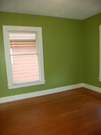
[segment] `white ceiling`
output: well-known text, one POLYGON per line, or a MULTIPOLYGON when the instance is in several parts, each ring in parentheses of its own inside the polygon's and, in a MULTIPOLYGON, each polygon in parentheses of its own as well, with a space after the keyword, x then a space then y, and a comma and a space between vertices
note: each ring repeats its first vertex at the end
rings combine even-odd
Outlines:
POLYGON ((33 14, 40 15, 50 16, 59 17, 75 19, 79 19, 81 20, 87 18, 96 14, 101 13, 101 0, 0 0, 0 11, 14 12, 19 13, 33 14))

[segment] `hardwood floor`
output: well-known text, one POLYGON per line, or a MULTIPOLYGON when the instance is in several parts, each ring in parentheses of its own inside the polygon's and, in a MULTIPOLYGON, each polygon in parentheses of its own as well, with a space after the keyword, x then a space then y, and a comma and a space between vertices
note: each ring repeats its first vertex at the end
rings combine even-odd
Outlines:
POLYGON ((101 135, 101 94, 82 88, 78 89, 77 89, 59 93, 34 98, 11 102, 12 103, 5 103, 0 105, 0 135, 101 135))

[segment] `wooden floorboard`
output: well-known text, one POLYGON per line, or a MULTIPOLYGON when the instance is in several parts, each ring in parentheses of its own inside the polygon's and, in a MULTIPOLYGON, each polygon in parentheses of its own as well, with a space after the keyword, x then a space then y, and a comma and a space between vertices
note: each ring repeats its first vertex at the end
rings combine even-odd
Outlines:
POLYGON ((77 89, 58 93, 39 97, 21 100, 8 103, 1 104, 0 107, 0 135, 101 135, 101 94, 92 91, 84 88, 79 88, 81 89, 77 89))

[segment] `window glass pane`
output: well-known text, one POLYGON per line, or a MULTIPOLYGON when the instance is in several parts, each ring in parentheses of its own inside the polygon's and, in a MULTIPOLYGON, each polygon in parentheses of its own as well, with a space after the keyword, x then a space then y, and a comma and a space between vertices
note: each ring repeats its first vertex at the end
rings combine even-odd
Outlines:
POLYGON ((11 56, 12 66, 13 77, 13 81, 14 83, 18 82, 31 81, 35 80, 39 80, 38 67, 38 60, 37 55, 21 55, 19 56, 11 56))
POLYGON ((11 50, 11 55, 18 54, 23 54, 28 53, 26 54, 36 53, 36 34, 34 33, 9 33, 10 48, 12 51, 11 50))

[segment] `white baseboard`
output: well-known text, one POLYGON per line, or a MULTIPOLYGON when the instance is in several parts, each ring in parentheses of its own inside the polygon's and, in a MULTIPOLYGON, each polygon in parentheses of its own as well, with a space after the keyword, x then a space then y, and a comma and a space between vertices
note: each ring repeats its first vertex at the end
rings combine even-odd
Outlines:
POLYGON ((101 88, 91 85, 87 84, 86 85, 84 82, 83 87, 97 92, 101 93, 101 88))
POLYGON ((78 84, 72 85, 61 87, 55 88, 46 90, 38 91, 39 92, 34 92, 23 94, 12 96, 4 97, 0 98, 0 103, 10 102, 13 101, 23 99, 34 97, 40 96, 44 95, 51 94, 59 92, 61 92, 73 89, 83 87, 84 84, 82 83, 78 84))
POLYGON ((101 88, 93 86, 88 84, 83 83, 72 85, 61 87, 51 89, 45 90, 34 92, 23 94, 12 96, 4 97, 0 98, 0 103, 10 102, 13 101, 23 99, 34 97, 45 95, 56 93, 65 91, 74 89, 82 87, 90 89, 97 92, 101 93, 101 88))

